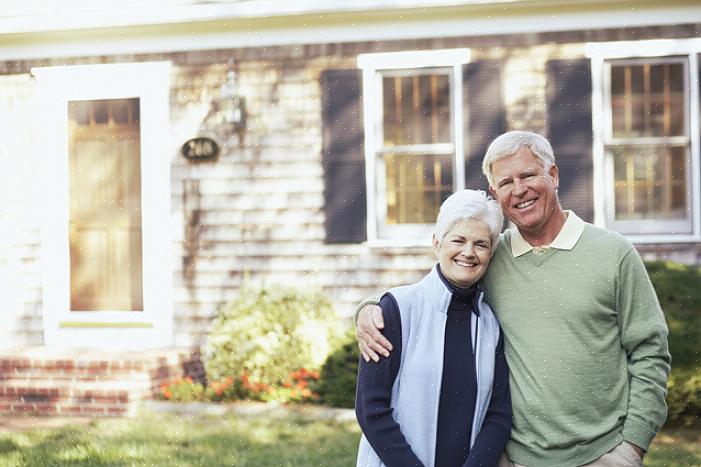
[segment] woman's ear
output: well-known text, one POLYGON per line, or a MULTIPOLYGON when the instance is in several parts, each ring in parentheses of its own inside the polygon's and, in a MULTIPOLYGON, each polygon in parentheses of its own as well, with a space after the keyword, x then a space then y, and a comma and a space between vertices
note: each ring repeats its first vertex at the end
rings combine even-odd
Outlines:
POLYGON ((439 241, 434 233, 432 237, 432 248, 434 252, 435 255, 438 256, 438 254, 440 247, 440 241, 439 241))

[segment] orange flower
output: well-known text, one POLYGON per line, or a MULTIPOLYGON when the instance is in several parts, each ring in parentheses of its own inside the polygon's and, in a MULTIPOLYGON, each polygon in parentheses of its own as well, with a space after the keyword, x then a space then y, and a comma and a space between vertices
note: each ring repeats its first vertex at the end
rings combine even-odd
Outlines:
POLYGON ((312 379, 317 380, 320 378, 320 374, 319 371, 315 370, 314 370, 310 372, 309 375, 312 379))

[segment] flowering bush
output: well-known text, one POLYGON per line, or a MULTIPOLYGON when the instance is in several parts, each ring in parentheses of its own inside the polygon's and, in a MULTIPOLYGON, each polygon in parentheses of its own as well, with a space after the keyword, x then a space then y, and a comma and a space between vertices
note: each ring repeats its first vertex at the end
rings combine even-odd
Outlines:
POLYGON ((189 378, 180 378, 161 385, 161 399, 179 402, 187 402, 204 400, 217 401, 251 400, 260 401, 275 401, 284 403, 297 402, 316 402, 320 400, 319 394, 312 389, 319 379, 319 372, 302 368, 290 373, 286 378, 274 384, 269 384, 253 380, 245 373, 238 377, 229 376, 209 382, 206 388, 189 378))
POLYGON ((183 378, 177 378, 170 382, 162 383, 160 390, 160 395, 162 399, 178 402, 186 402, 199 401, 203 400, 205 391, 203 386, 201 383, 193 381, 192 377, 187 377, 183 378))

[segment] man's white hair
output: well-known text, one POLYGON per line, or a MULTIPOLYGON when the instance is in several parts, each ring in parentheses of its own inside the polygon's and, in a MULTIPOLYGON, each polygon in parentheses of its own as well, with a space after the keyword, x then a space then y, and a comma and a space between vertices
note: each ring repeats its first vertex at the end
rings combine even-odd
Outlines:
POLYGON ((434 234, 440 244, 445 236, 458 222, 471 219, 483 222, 489 227, 491 238, 492 251, 496 246, 497 240, 503 225, 503 215, 498 202, 490 197, 482 190, 463 189, 454 193, 442 203, 436 221, 434 234))
POLYGON ((555 164, 555 160, 553 150, 547 139, 541 135, 532 132, 524 131, 510 131, 499 136, 489 145, 482 164, 482 171, 487 178, 490 186, 493 186, 492 164, 501 159, 512 156, 523 146, 528 147, 535 156, 542 161, 543 167, 546 172, 555 164))

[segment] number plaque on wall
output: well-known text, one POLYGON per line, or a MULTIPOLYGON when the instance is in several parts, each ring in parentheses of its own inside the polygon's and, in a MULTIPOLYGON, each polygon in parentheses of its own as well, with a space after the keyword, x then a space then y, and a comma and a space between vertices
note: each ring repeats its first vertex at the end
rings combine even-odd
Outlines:
POLYGON ((215 160, 219 153, 219 146, 213 139, 206 137, 195 137, 187 141, 182 145, 181 150, 182 155, 187 159, 191 161, 208 161, 215 160))

